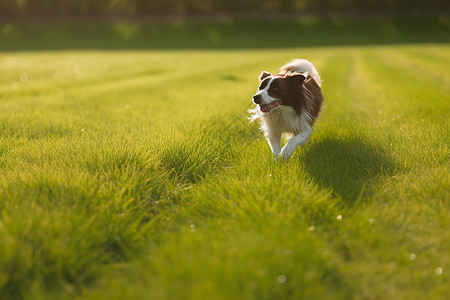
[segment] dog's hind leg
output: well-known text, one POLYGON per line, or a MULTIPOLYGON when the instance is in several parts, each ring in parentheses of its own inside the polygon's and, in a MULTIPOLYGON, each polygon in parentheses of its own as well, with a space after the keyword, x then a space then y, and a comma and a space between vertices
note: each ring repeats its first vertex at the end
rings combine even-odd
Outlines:
POLYGON ((306 128, 301 132, 297 135, 291 138, 282 149, 280 155, 281 158, 285 161, 291 156, 297 146, 300 146, 304 144, 308 141, 309 137, 313 131, 311 126, 307 125, 309 126, 306 128))

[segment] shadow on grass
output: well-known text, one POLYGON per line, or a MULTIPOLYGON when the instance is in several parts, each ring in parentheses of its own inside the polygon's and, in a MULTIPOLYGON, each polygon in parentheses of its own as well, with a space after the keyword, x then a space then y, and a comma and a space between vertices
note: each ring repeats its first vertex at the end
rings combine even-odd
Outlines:
POLYGON ((0 51, 36 50, 97 49, 111 50, 140 49, 260 49, 324 46, 425 43, 450 43, 449 34, 450 22, 448 17, 416 17, 322 18, 304 17, 296 20, 277 21, 273 20, 256 20, 198 21, 144 22, 54 22, 0 23, 0 51))
POLYGON ((348 140, 328 139, 312 144, 305 154, 304 161, 305 167, 307 171, 315 180, 320 185, 325 188, 330 188, 348 204, 352 204, 361 196, 370 195, 370 182, 380 177, 380 176, 393 174, 396 168, 394 163, 387 153, 382 149, 377 146, 357 138, 348 140))

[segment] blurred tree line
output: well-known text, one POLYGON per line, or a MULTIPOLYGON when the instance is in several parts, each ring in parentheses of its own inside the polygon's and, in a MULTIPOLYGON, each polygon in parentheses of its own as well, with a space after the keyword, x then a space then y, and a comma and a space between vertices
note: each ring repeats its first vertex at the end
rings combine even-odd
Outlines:
POLYGON ((379 13, 417 13, 431 11, 450 12, 450 0, 0 0, 0 16, 7 17, 16 17, 39 16, 45 17, 84 16, 136 16, 159 15, 196 15, 216 13, 234 14, 243 13, 288 13, 302 12, 325 13, 329 12, 348 13, 365 13, 370 12, 379 13))

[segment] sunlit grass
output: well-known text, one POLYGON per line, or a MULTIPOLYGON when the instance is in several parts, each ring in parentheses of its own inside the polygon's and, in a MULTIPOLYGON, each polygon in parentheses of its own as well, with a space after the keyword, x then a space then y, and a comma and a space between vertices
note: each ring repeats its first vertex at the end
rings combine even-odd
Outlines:
POLYGON ((450 78, 450 48, 447 43, 422 45, 323 47, 248 50, 88 51, 83 50, 0 52, 0 298, 27 299, 345 299, 445 299, 449 292, 450 212, 449 142, 450 78), (326 107, 316 124, 311 140, 286 163, 275 162, 256 124, 248 124, 247 110, 261 70, 276 72, 282 64, 295 57, 307 58, 315 64, 322 76, 326 107))

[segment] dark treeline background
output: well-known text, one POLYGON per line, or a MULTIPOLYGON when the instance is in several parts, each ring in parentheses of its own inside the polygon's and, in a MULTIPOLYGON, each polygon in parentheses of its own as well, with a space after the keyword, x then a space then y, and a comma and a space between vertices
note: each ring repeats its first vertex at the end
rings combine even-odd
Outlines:
POLYGON ((341 13, 407 13, 441 12, 448 13, 450 9, 450 0, 444 0, 0 0, 0 17, 7 18, 41 17, 124 16, 134 17, 143 16, 195 15, 218 14, 245 14, 272 13, 328 13, 332 12, 341 13))

